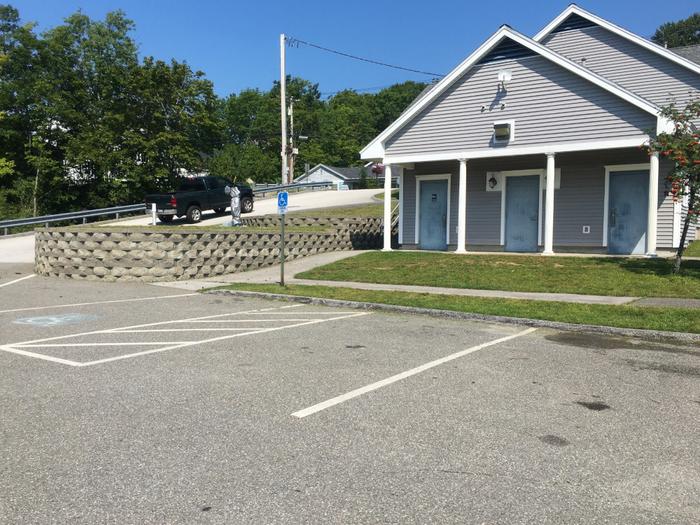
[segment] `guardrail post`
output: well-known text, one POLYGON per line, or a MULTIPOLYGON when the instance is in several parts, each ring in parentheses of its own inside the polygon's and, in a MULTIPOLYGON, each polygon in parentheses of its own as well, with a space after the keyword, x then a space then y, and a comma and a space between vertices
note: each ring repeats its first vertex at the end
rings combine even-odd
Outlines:
POLYGON ((120 218, 120 214, 121 213, 117 212, 115 214, 115 219, 119 220, 118 219, 120 218))
POLYGON ((8 231, 9 231, 7 227, 5 227, 4 230, 4 235, 6 236, 8 235, 8 231))
POLYGON ((82 219, 82 224, 86 224, 87 220, 86 216, 85 218, 84 216, 82 219))
POLYGON ((156 224, 156 204, 154 201, 151 205, 152 225, 155 226, 156 224))

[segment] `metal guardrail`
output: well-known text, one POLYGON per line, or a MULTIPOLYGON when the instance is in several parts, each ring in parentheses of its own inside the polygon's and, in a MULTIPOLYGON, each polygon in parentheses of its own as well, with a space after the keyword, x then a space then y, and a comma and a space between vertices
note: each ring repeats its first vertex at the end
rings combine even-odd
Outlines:
POLYGON ((14 219, 0 221, 0 227, 4 230, 4 235, 8 235, 9 228, 39 224, 44 224, 47 228, 50 223, 68 221, 81 220, 86 223, 86 218, 110 215, 114 215, 118 219, 121 214, 145 211, 145 205, 142 203, 130 205, 80 211, 26 218, 14 219))
MULTIPOLYGON (((116 220, 120 218, 120 214, 140 212, 147 213, 144 202, 136 204, 97 209, 40 216, 28 218, 13 219, 0 221, 0 227, 3 231, 4 235, 8 235, 10 228, 40 224, 44 224, 47 228, 50 223, 81 220, 85 224, 87 218, 111 215, 115 215, 116 220)), ((253 191, 255 195, 276 192, 283 190, 296 190, 300 191, 304 189, 327 189, 331 188, 335 185, 330 182, 315 182, 313 183, 305 183, 285 185, 255 185, 253 191)))
POLYGON ((336 186, 333 182, 312 182, 310 183, 296 183, 284 185, 269 184, 258 184, 254 185, 253 190, 254 194, 260 194, 264 195, 268 193, 276 192, 284 190, 290 191, 301 191, 305 189, 317 190, 318 189, 330 189, 336 186))

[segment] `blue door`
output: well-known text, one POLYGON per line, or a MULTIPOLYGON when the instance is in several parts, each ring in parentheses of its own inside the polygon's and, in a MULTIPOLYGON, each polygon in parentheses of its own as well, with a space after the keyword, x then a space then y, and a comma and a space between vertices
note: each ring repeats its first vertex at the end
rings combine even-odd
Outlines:
POLYGON ((448 193, 446 180, 437 180, 435 181, 420 181, 420 216, 419 243, 421 249, 434 250, 447 250, 446 236, 447 204, 448 193))
POLYGON ((505 250, 516 252, 536 252, 538 248, 539 191, 540 181, 539 175, 506 177, 506 200, 505 215, 506 219, 505 234, 505 250))
POLYGON ((608 244, 608 252, 614 254, 645 254, 648 207, 648 172, 642 171, 625 171, 623 172, 611 172, 609 176, 608 244))

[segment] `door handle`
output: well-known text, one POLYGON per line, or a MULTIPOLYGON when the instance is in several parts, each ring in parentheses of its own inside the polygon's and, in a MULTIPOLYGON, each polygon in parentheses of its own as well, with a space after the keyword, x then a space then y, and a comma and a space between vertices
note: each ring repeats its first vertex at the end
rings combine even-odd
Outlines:
POLYGON ((616 209, 614 208, 613 207, 610 211, 610 226, 614 227, 615 225, 616 227, 616 209))

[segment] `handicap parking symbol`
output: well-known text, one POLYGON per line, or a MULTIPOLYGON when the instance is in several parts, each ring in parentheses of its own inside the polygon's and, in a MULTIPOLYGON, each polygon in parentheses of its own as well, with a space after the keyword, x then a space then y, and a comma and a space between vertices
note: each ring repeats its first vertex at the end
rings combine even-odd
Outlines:
POLYGON ((75 324, 98 319, 98 316, 73 313, 66 314, 36 317, 22 318, 17 319, 12 323, 29 325, 41 327, 46 327, 66 325, 75 324))
POLYGON ((288 204, 288 192, 279 192, 277 196, 278 214, 282 214, 286 213, 288 204))

